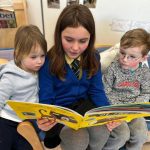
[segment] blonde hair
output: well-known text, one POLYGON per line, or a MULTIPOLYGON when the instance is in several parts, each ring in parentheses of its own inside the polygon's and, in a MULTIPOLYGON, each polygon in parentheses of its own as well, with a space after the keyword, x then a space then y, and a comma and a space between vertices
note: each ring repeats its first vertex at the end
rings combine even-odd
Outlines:
POLYGON ((21 63, 21 60, 30 53, 32 48, 38 44, 40 45, 46 56, 47 50, 47 43, 45 39, 43 34, 41 32, 37 26, 33 25, 26 25, 24 26, 20 26, 17 31, 15 36, 14 47, 15 51, 14 49, 14 60, 16 64, 16 65, 20 67, 21 63))

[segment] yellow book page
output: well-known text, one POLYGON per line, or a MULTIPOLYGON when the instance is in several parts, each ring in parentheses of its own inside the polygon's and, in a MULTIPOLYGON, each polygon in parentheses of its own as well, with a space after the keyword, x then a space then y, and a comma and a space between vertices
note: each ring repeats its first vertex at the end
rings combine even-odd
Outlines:
POLYGON ((150 113, 148 112, 132 111, 101 111, 103 112, 87 113, 85 114, 84 119, 81 125, 82 128, 87 127, 101 125, 109 123, 107 122, 118 121, 124 121, 129 122, 133 119, 137 118, 150 116, 150 113))
POLYGON ((80 128, 88 127, 93 126, 102 125, 112 121, 124 121, 129 122, 133 119, 137 118, 150 116, 150 103, 139 103, 129 104, 113 105, 95 108, 88 111, 84 116, 84 117, 72 110, 64 107, 54 105, 50 105, 35 103, 23 102, 11 100, 7 100, 7 104, 11 106, 12 108, 21 119, 27 119, 48 118, 56 118, 56 121, 67 126, 76 130, 80 128))
POLYGON ((52 118, 52 117, 56 119, 56 121, 67 126, 76 130, 80 127, 80 123, 82 122, 83 118, 83 116, 82 116, 76 112, 70 109, 64 107, 53 105, 49 105, 36 103, 22 102, 12 100, 8 100, 7 103, 16 113, 18 116, 20 118, 24 120, 25 119, 29 119, 46 118, 52 118))
POLYGON ((150 102, 145 102, 141 103, 134 103, 126 104, 112 105, 108 106, 100 107, 90 110, 85 114, 84 119, 81 125, 81 127, 87 127, 91 126, 102 125, 112 121, 124 121, 129 122, 133 119, 142 117, 146 117, 150 116, 150 102))

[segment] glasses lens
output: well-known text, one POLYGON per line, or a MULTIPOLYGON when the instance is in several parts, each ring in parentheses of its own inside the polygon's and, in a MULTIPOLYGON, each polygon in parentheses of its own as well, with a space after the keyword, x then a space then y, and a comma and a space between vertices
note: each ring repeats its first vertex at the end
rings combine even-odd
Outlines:
POLYGON ((129 61, 135 61, 139 59, 141 57, 128 56, 127 55, 123 53, 118 53, 120 54, 120 58, 124 59, 125 58, 129 61))

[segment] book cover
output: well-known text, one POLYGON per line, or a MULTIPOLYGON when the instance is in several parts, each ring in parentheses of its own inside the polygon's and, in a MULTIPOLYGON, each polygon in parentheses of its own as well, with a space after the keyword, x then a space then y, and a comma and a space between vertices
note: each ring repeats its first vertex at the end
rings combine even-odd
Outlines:
POLYGON ((15 11, 14 10, 10 10, 6 9, 7 10, 3 9, 0 9, 0 28, 16 28, 17 27, 16 16, 15 15, 15 11))
POLYGON ((85 113, 85 115, 83 116, 76 112, 70 109, 64 107, 53 105, 49 105, 36 103, 24 102, 16 101, 12 100, 8 100, 7 103, 16 113, 22 120, 27 119, 48 118, 55 118, 57 122, 61 123, 67 126, 76 130, 80 128, 88 127, 93 126, 102 125, 112 121, 125 121, 129 122, 133 119, 137 118, 150 116, 150 103, 135 103, 131 104, 113 105, 103 107, 99 107, 91 110, 85 113))

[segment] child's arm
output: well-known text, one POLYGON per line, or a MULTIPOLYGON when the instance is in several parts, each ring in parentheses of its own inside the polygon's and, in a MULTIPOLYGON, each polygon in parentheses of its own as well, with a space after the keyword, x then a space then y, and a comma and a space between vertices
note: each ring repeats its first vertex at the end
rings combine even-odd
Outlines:
POLYGON ((14 86, 9 77, 9 74, 2 74, 4 75, 0 74, 1 78, 0 76, 0 112, 6 103, 6 100, 10 99, 11 94, 12 96, 14 86))
POLYGON ((103 82, 106 94, 107 93, 108 94, 112 92, 113 85, 114 79, 115 78, 113 66, 112 68, 111 66, 109 67, 108 68, 104 73, 102 77, 103 82))
POLYGON ((105 92, 109 100, 111 100, 111 102, 112 104, 112 101, 116 101, 117 96, 118 98, 118 93, 115 89, 114 91, 114 88, 113 85, 114 87, 115 77, 116 79, 115 75, 115 71, 114 64, 111 64, 104 73, 102 77, 103 82, 104 86, 105 92))
POLYGON ((141 73, 144 75, 141 80, 141 82, 140 85, 141 83, 140 88, 140 95, 136 98, 136 102, 149 102, 150 100, 150 69, 148 69, 148 70, 141 73))

